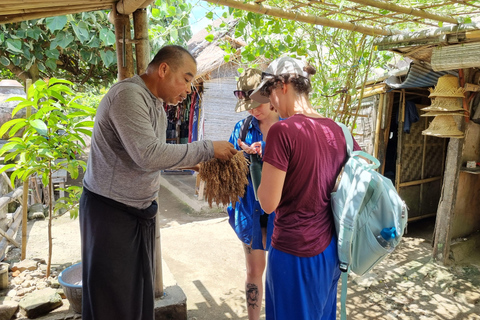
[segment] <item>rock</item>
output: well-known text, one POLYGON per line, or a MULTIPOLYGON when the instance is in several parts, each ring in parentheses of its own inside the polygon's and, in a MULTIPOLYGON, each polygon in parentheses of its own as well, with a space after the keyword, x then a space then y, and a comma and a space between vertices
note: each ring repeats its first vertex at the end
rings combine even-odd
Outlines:
POLYGON ((15 270, 17 271, 12 272, 12 277, 18 277, 21 273, 21 271, 19 270, 15 270))
POLYGON ((37 262, 32 260, 25 259, 13 265, 12 270, 14 272, 18 270, 20 270, 20 272, 27 270, 33 271, 37 269, 37 262))
POLYGON ((48 288, 47 289, 39 290, 29 294, 22 299, 19 304, 22 315, 23 314, 29 318, 35 318, 45 314, 63 305, 62 299, 58 293, 54 289, 48 288))
POLYGON ((28 209, 28 213, 38 212, 42 212, 42 214, 45 210, 44 205, 40 203, 38 203, 31 205, 28 209))
POLYGON ((28 213, 28 220, 45 220, 45 216, 43 212, 31 212, 33 213, 28 213))
POLYGON ((67 299, 67 298, 64 292, 63 288, 59 288, 55 291, 63 298, 61 299, 67 299))
POLYGON ((14 297, 17 295, 17 290, 13 289, 11 290, 9 290, 8 294, 7 292, 7 297, 13 298, 14 297))
POLYGON ((1 305, 0 306, 0 320, 8 320, 12 319, 13 315, 17 312, 18 308, 18 303, 13 301, 3 301, 1 305))
POLYGON ((56 289, 60 288, 60 284, 56 278, 55 279, 51 278, 48 280, 50 288, 54 288, 56 289))
POLYGON ((41 264, 45 265, 46 268, 46 263, 45 259, 39 258, 35 258, 32 260, 34 260, 40 263, 41 264))

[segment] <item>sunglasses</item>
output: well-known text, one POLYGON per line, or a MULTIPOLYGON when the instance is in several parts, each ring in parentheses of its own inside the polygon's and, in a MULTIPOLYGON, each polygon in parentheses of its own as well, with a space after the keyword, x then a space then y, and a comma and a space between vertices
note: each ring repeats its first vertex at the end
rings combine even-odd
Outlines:
POLYGON ((236 98, 243 100, 247 100, 250 99, 250 95, 253 93, 254 89, 250 89, 252 90, 244 91, 240 90, 236 90, 233 92, 236 98))
POLYGON ((261 80, 262 80, 266 77, 275 77, 275 75, 270 73, 262 72, 261 76, 261 80))

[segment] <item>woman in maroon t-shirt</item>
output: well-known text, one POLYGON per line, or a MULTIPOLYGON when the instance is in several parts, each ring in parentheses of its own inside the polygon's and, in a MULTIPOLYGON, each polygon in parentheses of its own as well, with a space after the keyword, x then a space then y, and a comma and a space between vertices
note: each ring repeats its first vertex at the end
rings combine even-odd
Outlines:
MULTIPOLYGON (((270 129, 263 158, 264 163, 258 197, 264 212, 276 211, 272 241, 272 247, 269 251, 266 278, 266 319, 284 320, 336 319, 336 301, 337 285, 340 274, 337 252, 337 243, 334 228, 333 216, 330 205, 330 195, 334 187, 336 179, 346 160, 346 146, 342 129, 333 121, 320 115, 312 106, 308 97, 311 87, 309 77, 316 72, 314 68, 305 64, 299 60, 286 57, 274 60, 263 74, 262 82, 251 95, 252 99, 263 103, 269 101, 282 118, 289 118, 273 125, 270 129)), ((360 149, 355 141, 355 149, 360 149)))

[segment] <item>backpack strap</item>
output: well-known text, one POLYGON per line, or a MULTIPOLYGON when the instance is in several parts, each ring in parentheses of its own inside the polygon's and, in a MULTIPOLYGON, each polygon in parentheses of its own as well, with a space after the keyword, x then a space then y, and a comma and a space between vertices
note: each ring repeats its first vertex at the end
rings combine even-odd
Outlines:
MULTIPOLYGON (((341 308, 340 312, 341 320, 347 320, 346 309, 347 287, 348 279, 348 275, 350 271, 349 265, 346 270, 345 272, 342 268, 341 279, 342 283, 341 294, 340 301, 341 299, 341 308)), ((343 123, 337 122, 337 123, 342 129, 345 138, 346 144, 347 153, 348 157, 351 157, 353 152, 353 139, 351 134, 348 128, 343 123)))
POLYGON ((352 155, 353 149, 353 139, 351 134, 349 130, 345 124, 338 122, 336 123, 341 127, 344 134, 345 139, 346 143, 347 153, 349 157, 352 155))
POLYGON ((239 137, 241 141, 245 141, 246 136, 248 132, 249 127, 253 117, 252 115, 249 115, 242 124, 240 130, 240 135, 239 137))

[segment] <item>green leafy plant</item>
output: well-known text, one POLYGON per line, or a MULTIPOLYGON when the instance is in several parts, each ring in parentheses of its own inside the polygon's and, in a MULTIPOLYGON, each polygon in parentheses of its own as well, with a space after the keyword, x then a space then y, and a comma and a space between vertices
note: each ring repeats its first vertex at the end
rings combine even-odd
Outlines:
POLYGON ((114 48, 115 41, 114 26, 107 20, 107 11, 94 11, 25 21, 0 25, 0 69, 7 69, 20 80, 33 79, 33 82, 43 77, 61 77, 78 84, 92 86, 107 85, 115 81, 116 71, 116 56, 114 48))
POLYGON ((53 193, 52 174, 61 170, 66 170, 74 180, 78 177, 80 167, 83 171, 87 167, 85 162, 77 159, 77 155, 81 154, 86 144, 84 137, 91 136, 92 119, 95 114, 95 108, 82 106, 76 102, 80 97, 75 94, 71 88, 73 84, 66 80, 52 78, 48 80, 38 80, 28 89, 26 98, 20 97, 13 97, 6 101, 19 101, 18 105, 12 112, 12 118, 20 109, 27 108, 27 117, 8 121, 0 129, 1 136, 8 132, 9 140, 0 150, 0 155, 5 155, 5 165, 0 169, 0 173, 13 168, 11 178, 12 186, 17 180, 26 181, 31 177, 39 177, 48 191, 48 231, 49 251, 47 269, 47 278, 50 270, 52 248, 51 225, 54 213, 61 209, 68 210, 72 218, 76 218, 78 214, 78 202, 81 191, 80 187, 71 186, 65 189, 69 196, 60 198, 55 205, 53 193), (32 108, 36 111, 31 114, 28 109, 32 108))

